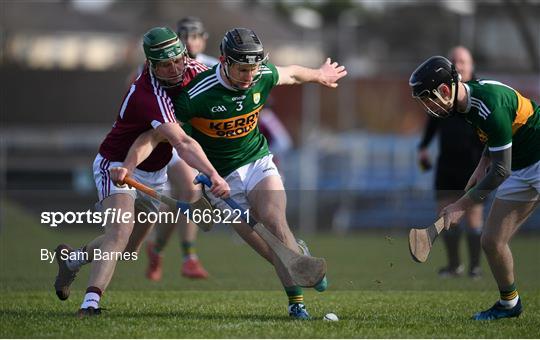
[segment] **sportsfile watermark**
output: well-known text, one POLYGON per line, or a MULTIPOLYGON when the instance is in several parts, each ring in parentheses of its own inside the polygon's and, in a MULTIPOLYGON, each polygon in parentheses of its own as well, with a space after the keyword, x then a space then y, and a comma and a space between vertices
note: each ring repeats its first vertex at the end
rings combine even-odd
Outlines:
POLYGON ((183 219, 196 224, 202 223, 227 224, 235 224, 245 222, 249 223, 250 219, 250 213, 247 209, 244 213, 238 209, 227 210, 213 209, 202 209, 182 210, 162 212, 147 212, 141 211, 136 214, 130 211, 124 211, 114 208, 108 208, 103 211, 93 211, 89 210, 82 212, 77 212, 69 211, 65 212, 55 211, 47 211, 41 212, 40 218, 40 222, 51 227, 56 227, 63 224, 96 224, 103 227, 110 223, 117 223, 119 224, 137 222, 142 224, 149 223, 177 223, 183 219))

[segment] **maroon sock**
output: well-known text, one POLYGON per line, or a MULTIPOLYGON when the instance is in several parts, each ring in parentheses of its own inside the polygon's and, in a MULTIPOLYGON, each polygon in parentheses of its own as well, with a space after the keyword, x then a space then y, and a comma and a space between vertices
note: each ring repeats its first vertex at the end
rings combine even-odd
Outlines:
POLYGON ((86 293, 93 293, 98 294, 101 298, 102 294, 102 290, 99 288, 94 286, 90 286, 86 289, 86 293))

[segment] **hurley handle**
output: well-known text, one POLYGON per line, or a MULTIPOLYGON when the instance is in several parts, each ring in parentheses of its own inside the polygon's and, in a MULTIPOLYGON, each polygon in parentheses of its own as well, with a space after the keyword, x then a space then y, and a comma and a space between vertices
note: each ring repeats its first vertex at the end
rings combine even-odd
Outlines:
POLYGON ((161 199, 160 195, 154 190, 128 176, 126 176, 121 184, 126 184, 138 190, 143 192, 148 195, 159 200, 161 199))

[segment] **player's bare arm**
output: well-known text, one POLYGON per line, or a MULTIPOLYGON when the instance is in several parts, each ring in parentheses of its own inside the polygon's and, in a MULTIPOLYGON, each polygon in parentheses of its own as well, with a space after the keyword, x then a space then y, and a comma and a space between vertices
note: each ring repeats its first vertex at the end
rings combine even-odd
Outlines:
POLYGON ((145 159, 149 156, 152 151, 159 142, 166 140, 175 148, 188 165, 208 175, 214 181, 210 192, 219 197, 228 196, 230 190, 228 185, 223 178, 219 175, 206 156, 198 143, 193 139, 187 135, 177 123, 167 123, 159 125, 155 130, 151 130, 140 135, 132 145, 123 164, 127 171, 119 170, 111 174, 111 178, 116 181, 121 181, 129 169, 133 169, 145 159))
POLYGON ((172 146, 176 149, 178 153, 186 162, 190 166, 204 173, 208 174, 211 178, 214 178, 219 181, 211 188, 212 193, 219 196, 228 195, 229 187, 227 183, 217 172, 208 159, 200 145, 192 138, 188 136, 178 124, 161 124, 156 130, 167 139, 172 146))
POLYGON ((168 140, 156 130, 149 130, 138 137, 130 148, 125 160, 123 163, 123 167, 127 169, 128 173, 132 173, 138 164, 139 164, 146 159, 160 142, 165 142, 168 140))
POLYGON ((134 169, 151 154, 154 148, 161 142, 167 141, 164 137, 155 130, 148 130, 148 131, 140 135, 131 146, 122 167, 114 167, 110 169, 110 175, 113 182, 119 182, 123 181, 125 177, 133 173, 134 169))
POLYGON ((324 64, 317 69, 313 69, 295 65, 276 67, 279 74, 279 79, 277 85, 288 85, 299 84, 307 82, 315 82, 331 88, 336 88, 338 85, 337 81, 347 75, 347 72, 342 64, 341 66, 336 62, 332 62, 330 58, 327 58, 324 64))

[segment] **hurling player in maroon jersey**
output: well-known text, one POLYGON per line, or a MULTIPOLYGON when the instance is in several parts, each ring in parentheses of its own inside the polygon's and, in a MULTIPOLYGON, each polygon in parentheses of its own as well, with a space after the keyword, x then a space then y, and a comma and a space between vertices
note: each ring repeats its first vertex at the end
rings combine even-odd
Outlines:
MULTIPOLYGON (((101 314, 99 303, 102 294, 110 282, 118 259, 136 258, 138 249, 144 238, 152 228, 153 224, 139 219, 142 213, 159 212, 159 202, 126 186, 117 186, 111 180, 111 172, 119 171, 133 141, 143 132, 154 129, 169 142, 160 142, 148 158, 134 169, 121 168, 138 181, 161 191, 167 179, 167 165, 171 158, 173 146, 187 164, 200 171, 211 174, 214 185, 211 189, 213 193, 221 196, 228 195, 229 187, 213 167, 197 142, 185 134, 176 121, 173 107, 170 96, 187 84, 193 76, 202 70, 204 66, 188 58, 185 47, 174 32, 168 28, 158 27, 150 30, 144 35, 143 47, 147 60, 144 70, 130 87, 121 105, 117 119, 109 133, 101 145, 93 166, 100 204, 104 213, 113 211, 127 221, 116 219, 105 224, 105 233, 79 249, 73 249, 63 243, 56 248, 56 258, 60 267, 54 285, 58 297, 62 300, 69 298, 70 286, 82 265, 92 262, 90 276, 86 293, 78 313, 80 317, 101 314), (96 254, 102 255, 101 259, 95 259, 96 254)), ((196 187, 192 188, 191 193, 196 194, 196 187)))

